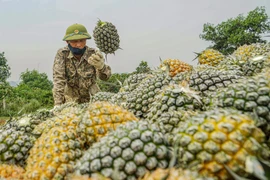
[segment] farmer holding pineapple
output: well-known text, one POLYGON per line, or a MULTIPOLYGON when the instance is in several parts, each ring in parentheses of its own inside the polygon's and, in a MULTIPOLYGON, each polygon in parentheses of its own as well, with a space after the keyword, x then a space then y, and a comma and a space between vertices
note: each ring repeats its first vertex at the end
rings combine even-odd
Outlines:
POLYGON ((100 51, 86 46, 86 40, 92 38, 83 25, 79 24, 73 24, 67 28, 66 33, 63 40, 67 42, 67 46, 58 50, 54 60, 53 71, 53 82, 54 86, 53 89, 54 105, 57 106, 62 104, 66 102, 73 102, 82 103, 89 102, 90 96, 95 94, 100 90, 96 82, 98 78, 105 81, 109 79, 111 75, 111 70, 110 66, 106 65, 103 56, 100 51))

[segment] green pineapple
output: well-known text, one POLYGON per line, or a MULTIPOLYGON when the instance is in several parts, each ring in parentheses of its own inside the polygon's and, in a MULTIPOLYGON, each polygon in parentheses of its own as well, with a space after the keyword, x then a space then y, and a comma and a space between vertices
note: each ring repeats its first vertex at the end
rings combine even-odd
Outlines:
POLYGON ((136 74, 133 74, 131 75, 124 81, 123 86, 120 90, 120 92, 130 92, 137 88, 138 84, 140 83, 147 78, 151 78, 152 76, 151 74, 145 73, 140 73, 136 74))
POLYGON ((138 117, 145 118, 147 113, 150 109, 151 105, 155 100, 155 95, 162 90, 162 88, 168 85, 173 82, 171 77, 165 73, 157 73, 153 75, 153 77, 145 79, 144 81, 139 84, 137 88, 130 93, 127 99, 126 108, 132 112, 138 117))
POLYGON ((94 173, 98 172, 107 177, 113 180, 134 179, 144 176, 147 171, 152 171, 158 168, 167 168, 170 160, 170 152, 163 135, 160 131, 159 127, 155 125, 151 125, 143 121, 133 122, 129 122, 124 125, 119 126, 116 130, 109 133, 91 146, 78 161, 76 166, 77 168, 77 173, 83 175, 87 174, 90 176, 94 173))
POLYGON ((32 147, 35 141, 35 137, 30 134, 10 128, 11 129, 5 130, 0 130, 0 163, 20 165, 21 166, 25 166, 25 162, 29 154, 29 151, 32 147))
POLYGON ((241 72, 237 71, 231 70, 226 71, 217 69, 217 68, 206 66, 201 66, 203 67, 199 67, 190 73, 181 73, 175 76, 173 80, 179 83, 186 81, 189 85, 190 88, 196 90, 194 91, 199 91, 204 95, 208 94, 210 92, 215 92, 217 89, 225 87, 232 83, 241 76, 241 72))
POLYGON ((115 94, 116 93, 106 92, 99 92, 97 93, 93 96, 92 96, 90 101, 92 102, 101 101, 110 101, 111 99, 115 94))
POLYGON ((119 45, 120 41, 117 29, 116 28, 111 22, 104 22, 100 20, 97 23, 96 27, 94 29, 93 34, 94 40, 98 48, 107 55, 108 54, 114 54, 116 50, 120 49, 119 45))

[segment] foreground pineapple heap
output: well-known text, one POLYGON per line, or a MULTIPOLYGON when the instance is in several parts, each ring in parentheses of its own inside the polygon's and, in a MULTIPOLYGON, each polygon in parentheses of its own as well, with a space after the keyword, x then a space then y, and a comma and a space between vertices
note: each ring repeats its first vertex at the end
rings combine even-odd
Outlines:
POLYGON ((172 138, 172 142, 175 146, 177 150, 178 162, 179 166, 194 168, 198 168, 200 174, 208 176, 218 177, 218 178, 223 180, 232 178, 226 169, 224 165, 226 165, 237 174, 243 176, 247 175, 246 170, 246 164, 250 157, 259 156, 262 151, 262 145, 265 141, 265 135, 260 129, 255 126, 255 122, 248 116, 244 115, 240 112, 232 110, 215 109, 217 110, 203 112, 191 118, 180 126, 172 138))
POLYGON ((136 121, 136 117, 131 113, 124 109, 116 105, 114 105, 108 102, 95 102, 83 110, 74 111, 71 113, 64 116, 55 118, 49 125, 45 125, 40 137, 36 142, 30 153, 30 157, 28 158, 25 176, 26 179, 64 179, 67 174, 73 172, 74 170, 75 161, 79 159, 82 155, 84 150, 90 146, 95 142, 99 140, 99 138, 105 135, 108 131, 116 129, 117 125, 123 124, 131 120, 136 121))
POLYGON ((99 20, 93 32, 93 34, 94 40, 98 48, 107 55, 113 53, 120 48, 119 45, 120 41, 118 33, 116 27, 110 22, 104 22, 100 20, 99 20))
POLYGON ((169 74, 172 78, 173 77, 177 74, 181 72, 190 71, 192 68, 192 66, 180 60, 176 59, 167 59, 163 61, 162 62, 159 67, 160 69, 165 70, 166 70, 168 65, 169 69, 169 74))
POLYGON ((91 146, 84 154, 77 164, 78 174, 84 175, 86 174, 90 176, 94 173, 100 173, 106 177, 113 179, 113 180, 136 179, 143 176, 148 171, 152 171, 158 168, 167 168, 170 160, 170 152, 163 135, 160 131, 159 127, 155 125, 151 125, 146 122, 140 121, 139 122, 133 121, 120 126, 114 131, 109 133, 91 146))

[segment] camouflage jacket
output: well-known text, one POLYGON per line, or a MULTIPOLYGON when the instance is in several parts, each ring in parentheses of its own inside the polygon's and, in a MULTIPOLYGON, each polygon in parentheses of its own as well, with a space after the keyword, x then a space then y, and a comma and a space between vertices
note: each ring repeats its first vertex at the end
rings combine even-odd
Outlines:
POLYGON ((53 86, 54 84, 53 90, 54 104, 59 105, 71 101, 81 103, 88 102, 90 99, 90 95, 94 95, 96 93, 100 90, 96 83, 97 77, 103 80, 108 80, 111 75, 111 70, 110 66, 106 65, 101 70, 97 70, 95 67, 88 63, 87 59, 95 52, 95 50, 86 46, 86 50, 82 57, 81 57, 80 61, 75 58, 67 46, 66 47, 59 49, 55 57, 53 68, 53 86))

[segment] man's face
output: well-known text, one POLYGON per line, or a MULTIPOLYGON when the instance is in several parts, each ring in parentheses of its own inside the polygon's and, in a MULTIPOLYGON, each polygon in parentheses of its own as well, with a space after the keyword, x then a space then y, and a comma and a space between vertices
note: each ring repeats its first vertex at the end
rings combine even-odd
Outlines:
POLYGON ((78 40, 70 40, 66 42, 69 43, 73 48, 77 48, 82 49, 86 46, 86 39, 82 39, 78 40))

